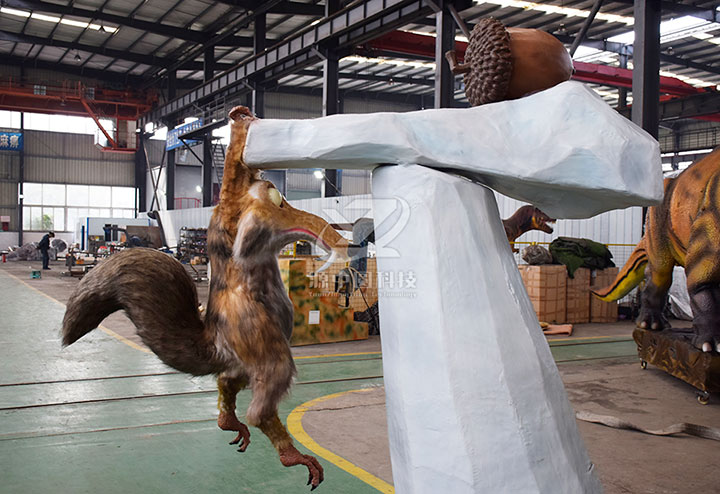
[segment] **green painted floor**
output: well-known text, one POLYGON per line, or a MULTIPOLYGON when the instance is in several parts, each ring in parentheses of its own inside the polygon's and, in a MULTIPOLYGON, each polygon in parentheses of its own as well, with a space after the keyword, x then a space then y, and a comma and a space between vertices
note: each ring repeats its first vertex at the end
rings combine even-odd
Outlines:
MULTIPOLYGON (((283 493, 304 492, 308 473, 304 467, 283 468, 268 440, 256 430, 251 430, 253 442, 246 453, 236 453, 236 448, 227 444, 235 435, 216 428, 216 391, 212 378, 195 378, 170 370, 153 355, 138 350, 98 330, 65 349, 60 349, 59 330, 64 310, 63 305, 0 270, 0 437, 0 493, 75 493, 228 492, 283 493)), ((282 420, 297 406, 318 397, 382 383, 382 364, 379 353, 344 357, 332 356, 298 359, 298 378, 290 396, 281 405, 282 420)), ((561 339, 550 343, 556 361, 568 363, 615 357, 635 357, 635 345, 628 337, 574 342, 561 339)), ((347 493, 378 492, 359 479, 320 458, 325 470, 324 493, 347 493)), ((240 393, 237 409, 245 410, 250 393, 240 393)))

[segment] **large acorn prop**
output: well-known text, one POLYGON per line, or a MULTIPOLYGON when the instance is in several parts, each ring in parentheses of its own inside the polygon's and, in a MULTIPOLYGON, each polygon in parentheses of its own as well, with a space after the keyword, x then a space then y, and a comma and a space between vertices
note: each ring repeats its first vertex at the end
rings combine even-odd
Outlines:
POLYGON ((458 65, 455 51, 446 52, 446 57, 454 74, 464 74, 465 92, 470 104, 474 106, 505 100, 514 99, 549 88, 570 79, 573 69, 571 57, 561 42, 546 32, 534 29, 507 28, 495 18, 486 18, 478 22, 470 33, 468 46, 465 54, 464 63, 458 65))

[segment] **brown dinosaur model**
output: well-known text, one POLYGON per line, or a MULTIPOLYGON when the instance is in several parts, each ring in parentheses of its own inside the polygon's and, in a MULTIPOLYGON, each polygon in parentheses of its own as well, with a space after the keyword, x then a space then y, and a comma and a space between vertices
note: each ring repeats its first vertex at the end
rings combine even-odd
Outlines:
MULTIPOLYGON (((553 228, 547 223, 553 223, 557 220, 552 219, 539 209, 533 206, 526 205, 519 208, 510 218, 502 220, 506 235, 511 245, 518 237, 527 232, 533 230, 539 230, 549 234, 553 233, 553 228)), ((513 253, 519 250, 513 247, 513 253)))
POLYGON ((278 415, 278 404, 288 391, 296 371, 288 342, 293 326, 293 309, 281 279, 277 256, 282 247, 296 240, 310 240, 327 250, 345 257, 348 243, 320 217, 292 208, 271 183, 260 179, 244 163, 242 158, 248 127, 254 119, 247 108, 237 107, 230 112, 232 124, 231 142, 227 154, 220 202, 214 211, 208 230, 208 248, 212 270, 209 298, 204 320, 198 310, 198 298, 194 284, 180 263, 160 252, 148 249, 129 249, 113 256, 85 276, 69 300, 63 322, 63 343, 68 346, 98 326, 105 317, 118 310, 125 310, 143 341, 163 362, 181 371, 196 375, 216 374, 219 393, 219 428, 239 432, 231 444, 238 444, 241 452, 251 443, 249 429, 235 417, 236 393, 249 386, 253 393, 247 413, 247 423, 260 429, 276 448, 283 466, 304 465, 309 469, 309 482, 314 490, 323 479, 323 469, 315 458, 299 453, 278 415))
POLYGON ((604 301, 619 300, 644 279, 646 283, 641 295, 641 309, 637 323, 642 329, 661 330, 669 326, 663 312, 672 279, 673 266, 677 265, 684 266, 693 315, 694 344, 704 351, 720 351, 720 148, 689 167, 674 179, 666 179, 664 200, 660 206, 649 208, 646 223, 645 234, 614 282, 604 289, 593 293, 604 301))

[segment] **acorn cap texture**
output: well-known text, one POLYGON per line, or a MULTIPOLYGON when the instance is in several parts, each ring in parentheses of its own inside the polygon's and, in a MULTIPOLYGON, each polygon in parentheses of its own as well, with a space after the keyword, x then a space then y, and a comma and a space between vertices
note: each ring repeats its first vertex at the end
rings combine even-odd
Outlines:
POLYGON ((472 107, 503 100, 507 93, 511 78, 513 65, 512 61, 509 35, 504 25, 499 21, 493 18, 486 18, 479 21, 471 32, 467 49, 465 55, 464 63, 470 66, 470 71, 464 75, 465 93, 472 107))

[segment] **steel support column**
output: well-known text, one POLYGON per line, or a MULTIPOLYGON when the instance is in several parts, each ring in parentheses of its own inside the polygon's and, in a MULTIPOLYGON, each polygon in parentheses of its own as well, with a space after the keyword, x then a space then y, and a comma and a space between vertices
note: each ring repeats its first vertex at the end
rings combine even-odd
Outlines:
POLYGON ((24 219, 23 213, 24 199, 24 149, 27 142, 24 133, 24 112, 20 112, 20 130, 23 135, 23 146, 19 153, 18 196, 18 207, 17 215, 18 223, 17 227, 18 233, 18 245, 23 246, 23 240, 24 227, 23 223, 24 219))
POLYGON ((455 30, 456 26, 449 7, 451 1, 442 1, 437 3, 440 8, 436 14, 436 26, 435 61, 436 65, 435 80, 435 108, 448 108, 453 106, 454 98, 454 77, 446 60, 444 54, 448 51, 453 50, 455 46, 455 30))
POLYGON ((202 206, 205 207, 212 206, 213 191, 212 188, 213 164, 212 139, 211 131, 203 137, 203 150, 202 173, 202 206))
POLYGON ((205 49, 203 57, 203 72, 204 76, 203 78, 204 82, 211 80, 214 76, 215 64, 215 50, 214 46, 210 46, 205 49))
POLYGON ((147 211, 147 175, 148 169, 146 145, 147 141, 144 131, 137 134, 137 149, 135 153, 135 177, 136 199, 135 206, 136 212, 143 212, 147 211))
MULTIPOLYGON (((262 53, 266 48, 266 14, 259 14, 254 21, 254 56, 262 53)), ((263 119, 265 115, 265 90, 262 84, 262 74, 260 74, 261 77, 256 78, 252 95, 252 109, 256 116, 263 119)))
MULTIPOLYGON (((627 88, 623 87, 618 87, 618 109, 623 109, 627 107, 627 88)), ((626 48, 622 53, 619 54, 619 66, 623 69, 627 69, 628 57, 626 48)))
POLYGON ((661 0, 635 0, 634 7, 634 14, 635 22, 634 26, 635 38, 633 52, 633 69, 632 88, 633 92, 632 121, 640 126, 654 137, 658 137, 659 130, 660 36, 661 0))
MULTIPOLYGON (((172 150, 168 150, 166 154, 167 163, 166 172, 166 209, 171 210, 175 209, 175 179, 176 161, 175 163, 176 153, 174 149, 172 150)), ((177 79, 175 70, 168 72, 168 99, 172 100, 176 97, 177 79)), ((167 122, 167 127, 169 131, 177 125, 177 121, 174 118, 167 122)))
MULTIPOLYGON (((333 39, 327 42, 324 47, 323 76, 323 116, 331 115, 339 113, 339 58, 337 52, 337 41, 333 39)), ((338 170, 332 169, 326 169, 324 172, 325 188, 325 196, 330 197, 341 195, 338 170)), ((325 5, 325 17, 329 17, 339 10, 339 0, 326 0, 325 5)))

